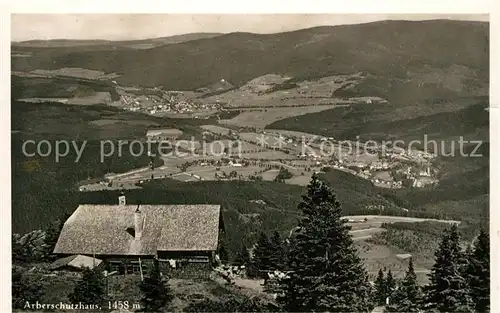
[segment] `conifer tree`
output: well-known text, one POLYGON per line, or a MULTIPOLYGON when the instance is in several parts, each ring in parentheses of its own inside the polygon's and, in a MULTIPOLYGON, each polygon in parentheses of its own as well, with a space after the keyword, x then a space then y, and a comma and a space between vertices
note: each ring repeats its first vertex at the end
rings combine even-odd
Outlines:
POLYGON ((471 312, 473 304, 465 275, 465 269, 466 263, 465 254, 460 245, 460 238, 457 226, 453 225, 451 228, 444 231, 438 248, 435 254, 436 260, 430 274, 430 283, 426 288, 426 308, 436 310, 442 312, 471 312))
POLYGON ((82 273, 82 278, 75 284, 73 292, 69 296, 70 301, 76 303, 81 302, 85 304, 102 304, 106 301, 107 297, 105 286, 105 282, 104 277, 102 273, 94 269, 85 268, 82 273))
POLYGON ((290 312, 355 312, 369 311, 371 307, 367 299, 369 290, 366 272, 354 246, 346 220, 341 218, 342 214, 341 206, 332 190, 315 174, 308 186, 307 194, 303 196, 298 208, 302 215, 299 222, 299 229, 291 240, 288 258, 288 269, 291 271, 288 276, 280 282, 283 293, 279 298, 284 310, 290 312))
POLYGON ((359 307, 364 308, 370 309, 375 307, 376 303, 373 298, 374 290, 374 289, 370 282, 369 277, 368 275, 365 275, 365 279, 364 284, 362 284, 359 290, 358 294, 361 300, 359 306, 359 307))
POLYGON ((22 268, 13 265, 12 272, 12 309, 26 309, 26 303, 33 303, 41 299, 42 293, 42 284, 40 280, 29 279, 22 268))
POLYGON ((410 257, 409 265, 405 276, 403 280, 399 285, 399 287, 392 298, 389 305, 386 309, 391 312, 419 312, 421 307, 422 301, 422 292, 420 287, 417 281, 417 277, 414 270, 413 263, 412 259, 410 257))
POLYGON ((467 270, 467 278, 470 290, 470 293, 475 306, 475 310, 478 312, 488 312, 490 305, 490 272, 489 268, 490 264, 489 239, 489 235, 482 229, 475 241, 472 250, 469 255, 469 260, 467 270))
POLYGON ((172 293, 170 289, 166 283, 162 278, 159 268, 158 262, 159 261, 155 260, 154 264, 150 271, 149 275, 140 283, 139 287, 143 295, 141 301, 143 311, 148 312, 158 312, 164 307, 172 301, 173 297, 172 293))
POLYGON ((248 266, 250 262, 250 254, 247 248, 243 243, 240 248, 240 251, 236 254, 235 259, 235 264, 240 265, 248 266))
POLYGON ((385 297, 384 302, 385 304, 388 297, 389 299, 390 302, 395 291, 396 287, 396 282, 393 277, 392 272, 393 271, 389 270, 386 277, 385 284, 385 297))
POLYGON ((229 255, 226 249, 224 244, 221 244, 218 249, 218 254, 220 259, 222 263, 227 263, 229 260, 229 255))
POLYGON ((386 291, 384 274, 382 270, 383 269, 379 269, 376 281, 375 282, 375 289, 374 302, 378 305, 384 305, 386 300, 386 291))
POLYGON ((259 271, 256 264, 255 263, 255 259, 253 258, 251 258, 249 263, 247 267, 246 268, 246 275, 250 278, 261 278, 262 274, 259 271))
POLYGON ((57 220, 51 223, 47 229, 45 233, 45 243, 46 247, 45 256, 48 260, 51 260, 55 259, 54 255, 52 254, 58 239, 61 231, 64 225, 64 221, 68 218, 69 218, 69 215, 65 215, 65 216, 64 220, 57 220))
POLYGON ((272 236, 270 240, 271 246, 271 252, 272 252, 271 256, 270 263, 272 267, 271 269, 276 269, 281 270, 283 269, 284 261, 284 242, 281 237, 279 233, 280 232, 275 231, 272 236))
POLYGON ((225 236, 222 232, 219 236, 219 240, 217 249, 217 253, 220 259, 221 263, 227 263, 229 260, 229 254, 226 248, 227 244, 225 236))
POLYGON ((263 231, 260 235, 254 250, 253 264, 255 268, 258 272, 258 276, 264 278, 268 276, 263 272, 268 270, 272 269, 272 262, 273 248, 271 243, 267 235, 263 231))

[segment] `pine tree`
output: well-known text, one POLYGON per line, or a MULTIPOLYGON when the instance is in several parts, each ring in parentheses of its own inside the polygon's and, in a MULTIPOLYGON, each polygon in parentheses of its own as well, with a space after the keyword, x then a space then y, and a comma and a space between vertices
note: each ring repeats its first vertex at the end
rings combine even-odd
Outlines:
POLYGON ((219 236, 219 240, 217 249, 217 253, 220 259, 221 263, 227 263, 229 260, 229 254, 226 248, 227 242, 226 244, 226 239, 224 234, 220 234, 219 236))
POLYGON ((256 264, 255 263, 255 259, 253 258, 251 258, 249 263, 246 269, 246 275, 250 278, 261 278, 262 274, 259 271, 256 264))
POLYGON ((81 279, 77 283, 74 287, 73 292, 69 296, 70 301, 76 303, 81 302, 85 304, 102 304, 106 301, 107 297, 105 288, 105 284, 104 277, 100 271, 92 270, 87 268, 83 270, 81 279))
POLYGON ((280 232, 275 231, 272 236, 270 240, 271 246, 271 252, 272 252, 270 260, 270 264, 272 265, 272 269, 276 269, 281 270, 283 269, 284 261, 284 242, 281 237, 279 233, 280 232))
POLYGON ((385 284, 385 296, 384 303, 386 303, 386 300, 388 297, 390 302, 395 291, 396 287, 396 282, 393 277, 391 270, 389 270, 386 277, 385 284))
POLYGON ((158 261, 155 260, 154 264, 148 276, 140 283, 139 287, 143 295, 141 301, 142 306, 144 312, 158 312, 173 300, 173 296, 171 291, 166 283, 162 278, 159 268, 158 261))
POLYGON ((472 298, 475 305, 475 310, 478 312, 488 312, 490 305, 490 273, 489 268, 490 264, 489 257, 490 259, 489 244, 489 235, 482 229, 474 244, 474 246, 468 256, 469 262, 467 269, 467 278, 472 298))
POLYGON ((53 256, 53 251, 57 242, 61 231, 65 223, 63 222, 70 216, 66 215, 64 220, 57 220, 51 223, 47 229, 45 233, 45 243, 46 247, 45 256, 48 260, 52 260, 55 259, 54 254, 53 256))
POLYGON ((394 294, 389 305, 386 309, 391 312, 419 312, 421 307, 422 299, 422 292, 420 287, 417 281, 417 277, 414 270, 413 263, 412 259, 410 257, 409 265, 405 277, 394 294))
POLYGON ((182 312, 198 312, 202 313, 211 312, 272 312, 266 307, 270 306, 256 297, 251 298, 246 296, 229 294, 221 295, 218 299, 212 299, 208 298, 202 301, 191 302, 187 307, 183 308, 182 312))
POLYGON ((220 259, 222 263, 227 263, 229 260, 229 255, 225 247, 225 245, 220 245, 218 250, 218 254, 220 259))
POLYGON ((13 233, 11 239, 12 255, 12 259, 13 263, 16 263, 21 264, 26 262, 30 260, 30 254, 22 243, 20 239, 22 237, 18 234, 13 233))
POLYGON ((341 206, 332 190, 314 174, 308 188, 307 193, 298 207, 302 215, 298 225, 299 229, 291 240, 288 258, 289 277, 281 281, 280 289, 284 293, 279 297, 279 301, 287 312, 319 312, 323 311, 340 312, 366 311, 371 308, 366 298, 369 290, 367 276, 352 240, 346 220, 341 218, 342 214, 341 206))
POLYGON ((250 262, 250 254, 247 248, 244 244, 242 244, 240 250, 236 255, 235 260, 235 264, 240 265, 248 266, 250 262))
POLYGON ((258 272, 258 276, 262 278, 268 277, 266 276, 264 271, 268 271, 268 270, 272 269, 273 264, 271 263, 272 261, 273 248, 271 243, 269 239, 266 234, 262 232, 260 235, 256 245, 254 251, 253 265, 258 272))
POLYGON ((42 285, 40 281, 29 279, 22 269, 16 266, 13 266, 12 271, 12 309, 25 309, 26 302, 32 303, 41 299, 42 293, 41 289, 42 285))
POLYGON ((375 290, 374 289, 370 282, 369 277, 368 275, 365 275, 365 280, 358 292, 358 294, 361 300, 359 307, 366 308, 374 308, 376 304, 376 301, 374 301, 373 296, 375 290))
POLYGON ((426 308, 433 309, 442 312, 467 312, 472 311, 473 305, 465 275, 465 269, 466 263, 465 254, 462 250, 457 226, 453 225, 451 228, 444 231, 438 248, 435 254, 436 261, 431 271, 430 278, 430 283, 426 288, 426 308))
POLYGON ((384 305, 386 300, 386 291, 384 274, 382 270, 383 269, 379 269, 376 281, 375 282, 375 289, 374 302, 378 305, 384 305))

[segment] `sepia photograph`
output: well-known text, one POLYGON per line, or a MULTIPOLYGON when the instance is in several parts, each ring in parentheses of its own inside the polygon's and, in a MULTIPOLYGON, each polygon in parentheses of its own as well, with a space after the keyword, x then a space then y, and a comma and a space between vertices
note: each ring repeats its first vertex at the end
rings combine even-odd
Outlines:
POLYGON ((490 312, 490 15, 484 14, 63 14, 14 13, 10 18, 10 110, 12 310, 17 312, 490 312))

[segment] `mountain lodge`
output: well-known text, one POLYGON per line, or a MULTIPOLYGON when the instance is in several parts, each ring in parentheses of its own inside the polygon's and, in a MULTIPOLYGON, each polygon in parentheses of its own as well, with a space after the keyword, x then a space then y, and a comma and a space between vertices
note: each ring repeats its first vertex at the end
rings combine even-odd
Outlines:
POLYGON ((53 253, 63 257, 73 255, 86 255, 103 260, 108 271, 116 271, 123 274, 141 273, 152 264, 154 259, 158 259, 162 272, 167 272, 171 275, 190 276, 210 271, 214 263, 220 232, 225 230, 219 205, 202 204, 198 205, 126 205, 124 196, 121 196, 119 205, 80 205, 64 224, 53 253))

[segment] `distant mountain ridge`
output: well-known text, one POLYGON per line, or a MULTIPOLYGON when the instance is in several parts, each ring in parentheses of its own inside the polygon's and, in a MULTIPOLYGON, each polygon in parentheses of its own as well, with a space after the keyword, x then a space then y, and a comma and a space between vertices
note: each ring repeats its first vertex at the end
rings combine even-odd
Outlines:
POLYGON ((68 47, 95 46, 114 46, 134 48, 134 46, 143 45, 152 45, 150 48, 157 46, 168 44, 174 44, 188 41, 215 37, 223 34, 221 33, 189 33, 187 34, 176 35, 163 37, 131 40, 116 40, 94 39, 57 39, 41 40, 39 39, 23 41, 15 41, 10 44, 14 47, 47 48, 68 47))
POLYGON ((72 49, 56 48, 39 49, 29 58, 12 58, 12 69, 20 71, 69 67, 87 68, 123 74, 116 80, 123 85, 162 86, 166 89, 181 90, 193 90, 209 85, 223 77, 237 87, 254 78, 270 73, 281 74, 299 79, 317 78, 335 74, 365 71, 378 77, 407 80, 411 71, 424 69, 431 74, 436 69, 445 69, 458 65, 473 72, 473 78, 487 83, 489 75, 489 23, 447 20, 425 21, 385 21, 354 25, 324 26, 277 34, 232 33, 161 46, 144 50, 118 49, 107 49, 76 51, 72 49))

